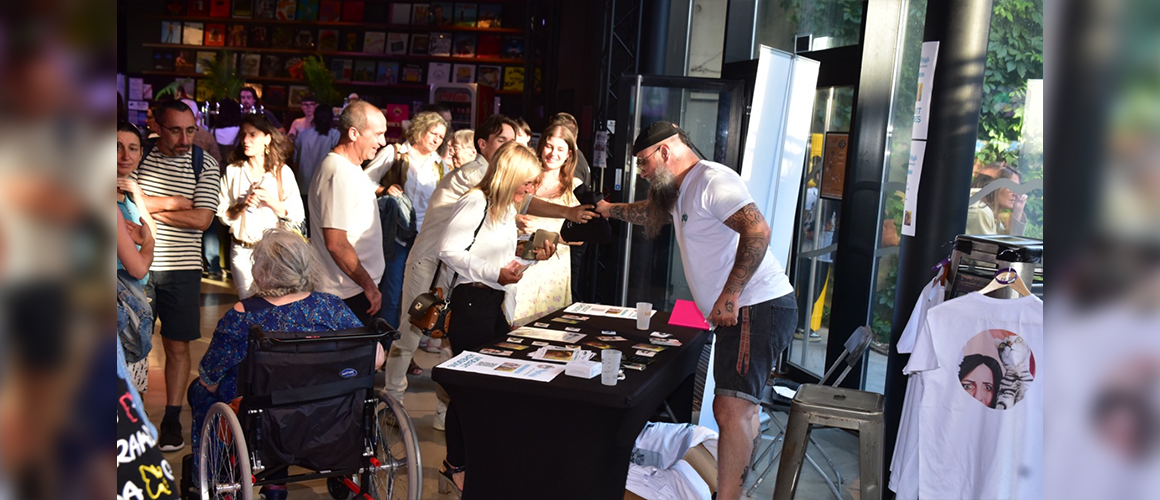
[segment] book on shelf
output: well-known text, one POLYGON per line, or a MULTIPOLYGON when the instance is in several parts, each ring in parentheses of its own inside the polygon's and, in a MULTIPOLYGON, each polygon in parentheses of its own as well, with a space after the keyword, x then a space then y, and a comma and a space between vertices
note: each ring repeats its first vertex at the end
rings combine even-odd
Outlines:
POLYGON ((418 26, 425 26, 429 24, 430 18, 430 5, 426 3, 413 3, 412 7, 411 24, 418 26))
POLYGON ((292 21, 296 19, 297 4, 297 0, 277 0, 276 9, 276 19, 282 21, 292 21))
POLYGON ((454 35, 453 42, 453 56, 460 57, 474 57, 476 54, 476 35, 471 33, 458 33, 454 35))
POLYGON ((263 77, 278 77, 282 76, 283 66, 282 56, 274 54, 264 54, 262 58, 261 70, 260 75, 263 77))
POLYGON ((441 32, 431 32, 429 40, 429 54, 432 56, 442 56, 446 57, 451 55, 452 37, 451 33, 441 32))
POLYGON ((291 27, 287 26, 278 26, 273 28, 270 41, 271 48, 288 49, 292 48, 292 46, 294 39, 294 33, 291 27))
POLYGON ((328 52, 338 51, 339 47, 339 31, 336 29, 323 29, 319 31, 317 47, 319 51, 328 52))
POLYGON ((354 81, 365 82, 374 82, 376 79, 376 61, 369 59, 360 59, 355 61, 352 78, 354 81))
POLYGON ((477 3, 465 3, 459 2, 454 4, 454 25, 464 27, 475 27, 477 18, 477 3))
POLYGON ((482 28, 498 28, 502 27, 502 10, 503 6, 500 4, 484 3, 479 5, 477 13, 477 22, 476 26, 482 28))
POLYGON ((399 73, 399 65, 397 62, 387 61, 379 61, 377 67, 376 82, 387 84, 394 84, 398 83, 399 73))
POLYGON ((331 72, 335 81, 350 81, 351 79, 353 68, 353 61, 350 59, 336 59, 331 59, 331 72))
POLYGON ((524 39, 520 37, 509 36, 504 38, 502 56, 503 58, 516 59, 521 59, 524 55, 524 39))
POLYGON ((216 46, 220 47, 225 45, 225 32, 226 28, 224 24, 211 23, 205 26, 205 38, 204 45, 209 46, 216 46))
POLYGON ((393 33, 388 33, 387 37, 385 53, 390 54, 406 54, 409 40, 408 33, 393 33))
POLYGON ((215 61, 217 53, 216 51, 197 51, 195 54, 195 72, 201 74, 205 74, 207 67, 215 61))
POLYGON ((194 96, 193 96, 196 101, 207 101, 211 99, 212 92, 210 91, 208 79, 198 79, 196 82, 194 96))
POLYGON ((386 118, 387 126, 386 136, 388 140, 401 140, 404 134, 403 121, 409 119, 409 106, 405 104, 387 103, 383 107, 383 111, 386 118))
POLYGON ((342 5, 339 0, 320 0, 319 7, 318 21, 325 22, 337 22, 341 20, 342 5))
POLYGON ((504 68, 503 85, 502 90, 523 91, 524 85, 525 68, 521 66, 508 66, 504 68))
POLYGON ((341 20, 344 22, 363 22, 365 19, 365 1, 346 0, 342 5, 341 20))
POLYGON ((290 85, 288 91, 288 105, 292 107, 300 107, 302 98, 305 95, 310 93, 308 87, 301 85, 290 85))
POLYGON ((453 66, 452 79, 452 83, 475 83, 476 66, 473 64, 456 64, 453 66))
POLYGON ((247 47, 247 36, 248 34, 246 26, 241 24, 234 24, 229 26, 226 41, 226 45, 232 47, 247 47))
POLYGON ((502 67, 490 65, 479 65, 477 73, 477 78, 476 83, 488 86, 494 89, 498 89, 502 88, 502 67))
POLYGON ((261 54, 247 53, 242 55, 241 60, 241 67, 239 73, 244 78, 256 78, 260 76, 261 60, 261 54))
POLYGON ((188 0, 188 7, 186 14, 191 17, 207 17, 209 14, 209 0, 188 0))
POLYGON ((401 83, 422 83, 423 80, 422 67, 418 64, 409 63, 402 66, 401 71, 401 83))
POLYGON ((264 48, 270 45, 270 37, 267 27, 262 25, 256 25, 249 28, 248 46, 251 47, 264 48))
POLYGON ((430 4, 430 20, 429 24, 435 26, 448 26, 452 25, 452 18, 454 10, 454 4, 450 2, 434 2, 430 4))
POLYGON ((481 34, 478 36, 477 49, 477 57, 484 57, 499 58, 501 54, 502 39, 499 35, 491 34, 481 34))
POLYGON ((287 76, 292 79, 299 80, 304 79, 304 61, 302 57, 296 56, 288 56, 283 63, 283 75, 287 76))
POLYGON ((174 53, 172 50, 156 49, 152 53, 153 61, 153 69, 159 71, 174 71, 174 53))
POLYGON ((254 4, 253 19, 262 19, 267 20, 276 18, 277 2, 276 0, 254 0, 254 4))
POLYGON ((182 44, 182 23, 179 21, 162 21, 161 38, 161 43, 168 44, 182 44))
POLYGON ((317 21, 318 19, 320 4, 319 0, 297 0, 296 13, 296 20, 303 21, 317 21))
POLYGON ((233 0, 233 18, 250 18, 253 16, 254 4, 254 0, 233 0))
POLYGON ((294 42, 294 47, 301 50, 308 50, 316 48, 314 31, 311 29, 305 28, 303 29, 299 29, 295 35, 294 42))
POLYGON ((435 62, 430 62, 428 65, 427 78, 427 83, 430 84, 449 83, 450 81, 451 63, 435 62))
POLYGON ((185 22, 182 27, 183 29, 182 43, 185 45, 203 45, 204 39, 204 24, 200 22, 185 22))
POLYGON ((186 8, 187 4, 186 0, 166 0, 165 7, 165 12, 167 15, 178 16, 186 14, 186 8))
POLYGON ((410 24, 411 16, 411 3, 392 3, 388 19, 391 24, 402 25, 410 24))
POLYGON ((415 55, 428 55, 429 43, 429 35, 425 33, 416 33, 411 35, 411 45, 410 54, 415 55))
POLYGON ((284 85, 267 85, 263 94, 262 99, 267 105, 274 106, 285 106, 287 103, 287 87, 284 85))
POLYGON ((174 71, 184 73, 193 73, 195 69, 196 56, 194 51, 190 50, 180 50, 175 53, 174 62, 174 71))
POLYGON ((362 52, 367 53, 373 53, 380 54, 384 52, 386 37, 386 33, 377 31, 368 31, 364 33, 363 47, 362 52))
POLYGON ((209 17, 216 17, 223 18, 230 17, 230 0, 209 0, 209 17))
POLYGON ((355 30, 348 30, 342 32, 342 50, 349 52, 361 52, 359 43, 360 37, 360 33, 355 30))

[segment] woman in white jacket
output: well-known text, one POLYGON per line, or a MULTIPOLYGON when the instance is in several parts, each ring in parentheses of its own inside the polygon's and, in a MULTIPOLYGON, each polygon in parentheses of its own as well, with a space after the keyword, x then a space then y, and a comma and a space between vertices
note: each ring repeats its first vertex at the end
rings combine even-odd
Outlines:
POLYGON ((252 295, 251 288, 253 281, 251 255, 251 249, 262 237, 264 231, 281 225, 290 228, 297 228, 304 218, 304 209, 297 182, 291 169, 285 164, 287 139, 261 115, 250 114, 243 117, 239 132, 239 142, 230 155, 230 163, 222 172, 217 216, 229 229, 231 237, 231 269, 239 298, 246 298, 252 295))

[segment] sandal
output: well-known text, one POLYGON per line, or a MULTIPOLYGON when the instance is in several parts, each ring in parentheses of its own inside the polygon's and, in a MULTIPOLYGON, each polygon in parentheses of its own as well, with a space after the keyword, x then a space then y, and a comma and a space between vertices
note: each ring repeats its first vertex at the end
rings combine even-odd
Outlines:
POLYGON ((455 483, 453 478, 454 474, 463 473, 467 470, 465 466, 453 467, 444 459, 443 466, 439 472, 440 475, 438 489, 439 493, 446 494, 455 493, 456 498, 462 498, 462 491, 455 483))
POLYGON ((408 373, 418 376, 423 374, 424 370, 420 367, 412 360, 408 369, 408 373))

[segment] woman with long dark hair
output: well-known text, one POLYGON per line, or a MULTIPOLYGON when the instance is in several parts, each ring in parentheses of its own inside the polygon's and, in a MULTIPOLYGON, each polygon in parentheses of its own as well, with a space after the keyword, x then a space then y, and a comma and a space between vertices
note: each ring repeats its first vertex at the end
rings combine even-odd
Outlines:
POLYGON ((248 298, 252 293, 251 250, 266 230, 280 225, 293 228, 298 227, 305 215, 299 188, 292 171, 286 164, 287 141, 284 135, 261 115, 250 114, 243 117, 239 131, 239 139, 221 176, 219 202, 217 216, 229 229, 232 241, 230 263, 239 298, 248 298))

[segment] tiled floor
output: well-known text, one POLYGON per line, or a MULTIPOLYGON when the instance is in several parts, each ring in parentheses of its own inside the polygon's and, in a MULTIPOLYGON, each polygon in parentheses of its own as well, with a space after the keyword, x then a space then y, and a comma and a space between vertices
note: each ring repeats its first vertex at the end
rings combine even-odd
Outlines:
MULTIPOLYGON (((418 350, 415 361, 426 371, 422 376, 411 376, 409 389, 404 398, 404 404, 416 428, 420 441, 420 453, 423 465, 423 499, 451 499, 454 495, 440 495, 437 491, 438 470, 445 452, 445 444, 443 432, 432 429, 436 400, 434 384, 429 376, 430 369, 437 361, 437 355, 418 350)), ((195 376, 197 363, 208 348, 210 338, 219 319, 236 301, 236 295, 228 283, 203 280, 201 319, 202 338, 192 344, 193 367, 191 376, 195 376)), ((814 432, 814 436, 827 450, 845 481, 842 493, 844 499, 857 499, 858 449, 857 437, 840 430, 829 429, 814 432)), ((159 424, 164 409, 164 356, 160 338, 154 338, 155 348, 150 355, 150 389, 144 395, 147 411, 155 423, 159 424)), ((796 498, 825 500, 835 498, 817 473, 807 464, 803 469, 796 498)), ((294 500, 330 499, 323 481, 290 484, 290 498, 294 500)), ((773 468, 751 498, 771 498, 776 472, 776 461, 773 468)), ((183 450, 165 455, 175 468, 179 468, 182 456, 189 453, 188 446, 183 450)), ((189 407, 185 405, 182 417, 187 443, 190 424, 189 407)), ((819 454, 811 446, 810 453, 828 474, 832 473, 819 454)), ((763 443, 765 447, 777 430, 775 426, 763 443)), ((767 462, 767 457, 756 469, 759 473, 767 462)))

